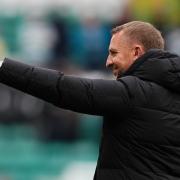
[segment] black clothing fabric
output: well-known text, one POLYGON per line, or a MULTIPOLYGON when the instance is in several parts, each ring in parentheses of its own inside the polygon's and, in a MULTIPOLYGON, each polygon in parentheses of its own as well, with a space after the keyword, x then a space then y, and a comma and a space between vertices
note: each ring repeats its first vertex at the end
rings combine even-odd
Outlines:
POLYGON ((129 70, 116 80, 104 80, 100 79, 92 80, 84 78, 70 76, 66 76, 59 72, 51 70, 34 67, 6 59, 0 69, 0 81, 5 84, 45 100, 54 104, 59 107, 83 113, 99 115, 104 116, 102 136, 97 166, 94 178, 94 180, 180 180, 180 85, 180 57, 165 51, 157 49, 152 49, 136 60, 129 70))

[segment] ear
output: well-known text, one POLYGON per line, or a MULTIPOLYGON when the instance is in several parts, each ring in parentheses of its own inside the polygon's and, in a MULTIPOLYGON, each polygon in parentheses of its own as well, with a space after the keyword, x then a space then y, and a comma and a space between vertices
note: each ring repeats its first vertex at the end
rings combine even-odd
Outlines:
POLYGON ((143 47, 143 46, 137 44, 135 45, 134 46, 134 55, 133 53, 134 59, 137 59, 145 53, 145 51, 143 47))

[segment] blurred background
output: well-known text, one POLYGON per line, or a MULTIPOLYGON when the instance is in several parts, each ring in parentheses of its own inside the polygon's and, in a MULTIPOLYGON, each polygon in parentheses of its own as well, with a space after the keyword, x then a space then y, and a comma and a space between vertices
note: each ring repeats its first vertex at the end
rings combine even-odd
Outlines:
MULTIPOLYGON (((105 63, 108 51, 108 47, 111 36, 110 32, 112 28, 132 20, 141 20, 148 21, 152 23, 161 30, 166 42, 166 49, 176 53, 180 55, 180 0, 151 0, 147 1, 137 0, 26 0, 0 0, 0 57, 4 56, 21 61, 26 63, 54 69, 62 71, 66 74, 72 74, 90 78, 113 78, 110 72, 105 69, 105 63)), ((93 116, 82 114, 60 109, 52 105, 8 87, 0 84, 0 180, 92 180, 98 155, 98 150, 101 131, 102 118, 97 116, 93 116)))

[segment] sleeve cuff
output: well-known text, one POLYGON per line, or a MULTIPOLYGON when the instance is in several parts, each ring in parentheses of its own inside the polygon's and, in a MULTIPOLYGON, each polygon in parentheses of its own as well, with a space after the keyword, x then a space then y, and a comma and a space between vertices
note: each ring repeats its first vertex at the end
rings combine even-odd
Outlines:
POLYGON ((3 61, 4 63, 4 60, 0 60, 0 66, 1 68, 3 61))

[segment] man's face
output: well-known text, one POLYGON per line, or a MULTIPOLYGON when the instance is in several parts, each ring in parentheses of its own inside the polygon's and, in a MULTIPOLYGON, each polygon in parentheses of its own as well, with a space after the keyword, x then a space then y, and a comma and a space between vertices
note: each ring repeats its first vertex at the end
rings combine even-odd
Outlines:
POLYGON ((106 62, 106 67, 110 67, 111 68, 114 75, 116 78, 119 74, 120 75, 126 71, 133 63, 137 58, 135 52, 135 46, 133 46, 133 44, 128 41, 128 37, 127 39, 122 31, 116 33, 112 36, 109 48, 109 55, 106 62))

